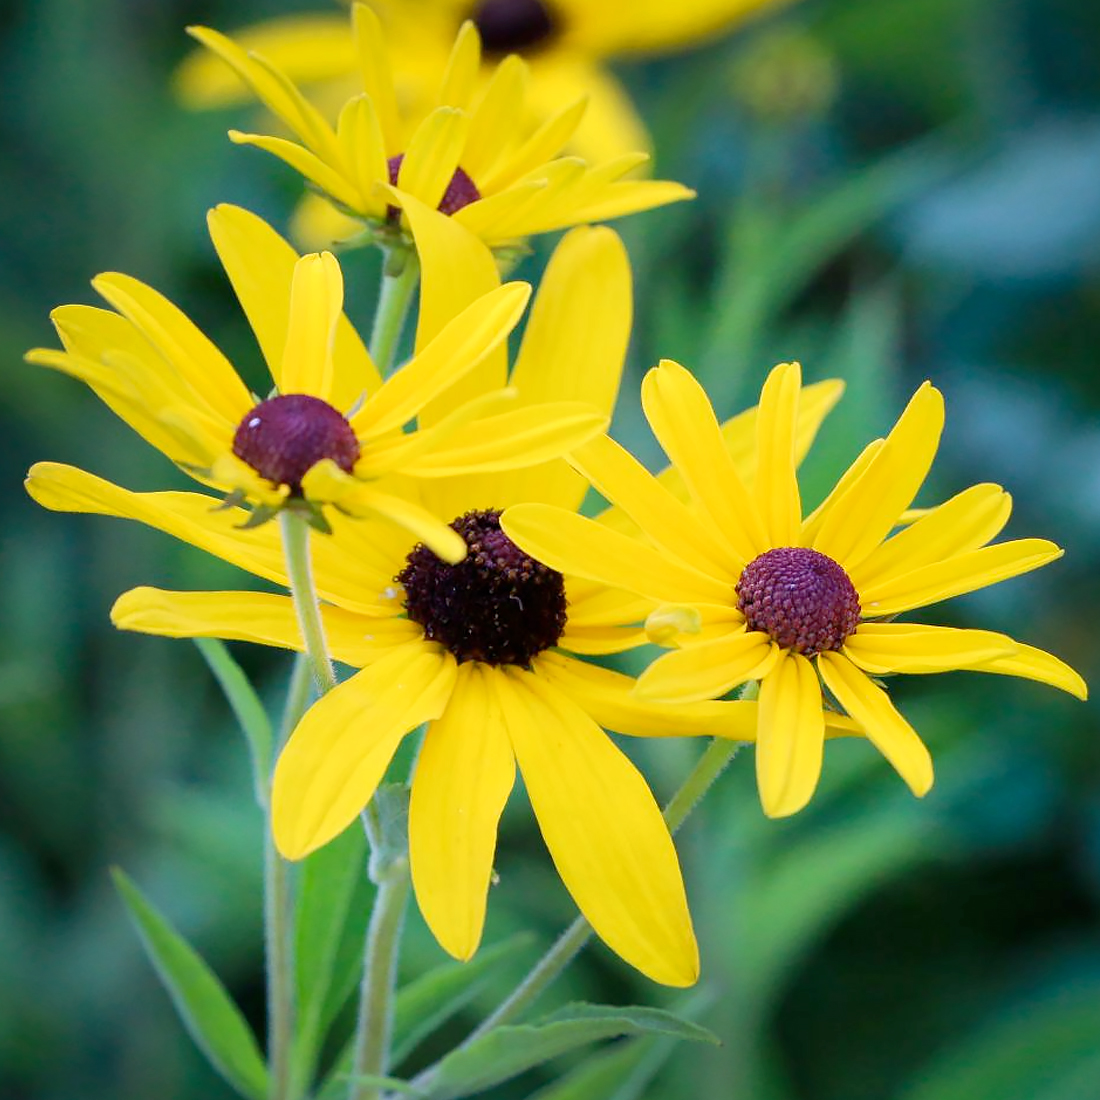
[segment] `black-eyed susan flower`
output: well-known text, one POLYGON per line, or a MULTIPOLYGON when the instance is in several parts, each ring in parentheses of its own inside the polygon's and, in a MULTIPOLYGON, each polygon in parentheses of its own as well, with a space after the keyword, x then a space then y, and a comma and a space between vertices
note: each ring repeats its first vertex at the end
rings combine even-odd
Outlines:
POLYGON ((192 28, 191 33, 235 70, 294 137, 230 132, 232 140, 260 147, 288 163, 331 202, 338 221, 311 202, 297 218, 299 236, 312 241, 351 236, 365 224, 385 241, 400 235, 402 213, 394 204, 391 187, 449 215, 493 248, 512 245, 532 235, 586 222, 603 220, 691 197, 694 192, 674 182, 624 178, 649 158, 636 151, 592 164, 560 155, 586 111, 581 91, 560 101, 541 125, 533 125, 525 101, 529 73, 527 63, 513 54, 496 64, 487 80, 481 80, 481 43, 475 24, 467 21, 457 32, 449 60, 442 59, 432 87, 439 90, 435 100, 405 105, 395 89, 387 46, 378 17, 364 4, 355 4, 351 18, 359 91, 343 104, 334 127, 271 60, 210 29, 192 28))
POLYGON ((382 514, 423 539, 450 560, 466 552, 457 535, 417 505, 381 487, 381 478, 397 475, 437 477, 465 467, 492 469, 542 461, 600 428, 601 414, 578 404, 557 406, 535 432, 528 417, 507 411, 508 392, 488 393, 409 434, 401 428, 431 406, 432 400, 493 358, 524 311, 530 288, 521 282, 490 288, 423 341, 411 361, 383 383, 366 348, 342 311, 343 285, 339 263, 328 253, 302 257, 259 218, 238 207, 221 206, 209 214, 210 234, 271 372, 274 390, 262 398, 250 393, 231 363, 175 305, 139 280, 115 272, 98 276, 92 284, 113 309, 76 305, 61 306, 51 315, 64 350, 36 349, 27 358, 85 380, 120 417, 171 460, 233 503, 249 502, 254 523, 285 507, 300 508, 323 529, 325 504, 355 516, 382 514), (487 438, 469 428, 489 414, 494 434, 487 438))
MULTIPOLYGON (((761 9, 778 6, 777 0, 685 0, 681 3, 653 0, 376 0, 371 6, 380 14, 391 42, 394 71, 402 100, 426 105, 436 93, 450 47, 463 21, 476 25, 484 45, 485 69, 507 54, 520 54, 531 66, 533 80, 528 105, 539 120, 555 115, 564 104, 586 96, 590 106, 571 139, 570 150, 593 161, 648 148, 648 134, 625 89, 606 65, 614 56, 667 52, 688 46, 745 21, 761 9)), ((243 47, 264 55, 300 83, 311 85, 311 95, 321 104, 346 98, 356 66, 355 50, 342 14, 285 16, 251 27, 234 35, 243 47)), ((209 107, 239 100, 243 90, 232 74, 203 54, 190 56, 178 73, 177 86, 183 98, 194 106, 209 107)))
MULTIPOLYGON (((561 460, 522 471, 418 482, 421 505, 450 526, 469 548, 463 563, 451 565, 392 526, 334 518, 334 536, 317 544, 314 565, 327 635, 336 658, 361 670, 315 703, 293 734, 278 763, 272 794, 276 842, 285 855, 298 859, 340 833, 368 803, 401 739, 425 722, 428 727, 412 785, 409 829, 413 882, 421 910, 443 947, 462 959, 474 953, 481 936, 500 814, 519 770, 560 877, 598 934, 621 956, 655 980, 679 986, 695 981, 697 955, 677 859, 661 814, 644 780, 604 730, 641 736, 716 735, 741 741, 754 735, 755 702, 652 703, 635 696, 631 678, 586 662, 582 655, 617 652, 645 641, 639 623, 651 605, 632 594, 550 570, 519 550, 500 530, 499 509, 520 501, 540 501, 573 510, 586 492, 586 482, 561 460)), ((620 241, 608 229, 579 229, 566 236, 546 271, 510 381, 535 419, 546 404, 568 396, 610 411, 616 395, 630 326, 630 272, 620 241)), ((243 534, 227 515, 214 530, 197 495, 127 493, 78 471, 50 466, 32 473, 32 493, 54 507, 130 516, 175 534, 265 577, 284 580, 277 542, 264 528, 243 534)), ((174 593, 144 588, 121 596, 112 615, 120 627, 173 636, 213 636, 301 648, 293 607, 285 596, 250 592, 174 593)), ((806 443, 840 391, 831 383, 809 394, 799 434, 806 443)), ((741 455, 748 450, 731 436, 727 453, 741 455)), ((852 732, 854 724, 837 717, 836 732, 852 732)))
POLYGON ((763 387, 756 430, 756 474, 747 482, 730 462, 705 392, 683 367, 667 360, 646 375, 642 401, 652 429, 677 470, 690 500, 686 506, 608 438, 596 440, 574 453, 575 466, 637 525, 635 534, 625 534, 548 505, 520 504, 505 512, 502 526, 520 547, 555 568, 606 583, 612 582, 662 604, 647 620, 651 638, 681 646, 658 659, 638 678, 639 697, 667 701, 712 700, 747 682, 758 681, 757 779, 764 812, 776 817, 803 808, 816 787, 822 765, 824 727, 837 707, 857 723, 918 796, 934 782, 931 758, 921 739, 895 708, 875 678, 889 674, 971 669, 1039 680, 1085 698, 1083 679, 1059 659, 998 633, 896 622, 896 615, 1032 570, 1061 556, 1061 549, 1044 539, 1024 539, 988 545, 1008 521, 1011 499, 998 485, 973 486, 895 532, 930 469, 943 425, 943 397, 928 383, 919 389, 889 435, 867 447, 818 509, 803 519, 793 457, 801 389, 798 364, 777 366, 763 387))

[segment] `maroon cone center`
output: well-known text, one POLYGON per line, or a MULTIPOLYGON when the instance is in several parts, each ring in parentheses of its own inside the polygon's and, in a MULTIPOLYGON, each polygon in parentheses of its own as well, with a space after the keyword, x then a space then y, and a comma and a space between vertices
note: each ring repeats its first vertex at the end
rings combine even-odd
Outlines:
POLYGON ((749 630, 766 632, 780 647, 811 657, 828 650, 838 650, 856 629, 860 620, 861 608, 858 593, 844 569, 827 555, 808 548, 786 547, 766 551, 747 565, 736 585, 738 608, 745 616, 749 630))

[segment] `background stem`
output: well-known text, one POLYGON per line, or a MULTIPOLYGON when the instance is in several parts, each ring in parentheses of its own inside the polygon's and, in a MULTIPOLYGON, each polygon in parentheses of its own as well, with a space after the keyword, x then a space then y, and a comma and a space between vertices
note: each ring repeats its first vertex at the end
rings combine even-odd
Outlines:
POLYGON ((419 279, 419 266, 415 252, 402 249, 387 252, 383 267, 383 275, 378 304, 373 323, 369 347, 371 357, 384 378, 392 371, 398 346, 413 293, 419 279))

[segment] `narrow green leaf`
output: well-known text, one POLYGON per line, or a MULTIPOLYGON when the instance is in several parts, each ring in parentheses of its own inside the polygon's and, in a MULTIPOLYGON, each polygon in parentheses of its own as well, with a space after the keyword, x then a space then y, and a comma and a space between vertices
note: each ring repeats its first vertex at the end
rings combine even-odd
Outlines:
POLYGON ((250 682, 223 642, 212 638, 194 638, 194 642, 220 685, 248 742, 252 763, 255 794, 258 803, 263 808, 267 802, 267 788, 272 766, 273 736, 271 725, 261 700, 250 682))
POLYGON ((111 871, 114 883, 136 927, 146 952, 171 998, 187 1030, 212 1065, 231 1086, 250 1100, 263 1100, 267 1089, 267 1071, 254 1036, 239 1010, 211 969, 142 894, 124 873, 116 868, 111 871))
POLYGON ((430 1079, 427 1094, 433 1100, 457 1100, 510 1079, 552 1058, 589 1043, 628 1035, 659 1034, 686 1039, 717 1042, 716 1038, 706 1029, 658 1009, 632 1007, 569 1005, 539 1024, 500 1027, 444 1057, 438 1064, 430 1079))

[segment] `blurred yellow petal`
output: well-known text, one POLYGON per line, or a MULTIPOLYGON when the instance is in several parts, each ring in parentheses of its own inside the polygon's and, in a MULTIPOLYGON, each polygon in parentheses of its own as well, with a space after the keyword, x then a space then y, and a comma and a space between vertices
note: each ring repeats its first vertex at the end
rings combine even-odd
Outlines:
POLYGON ((698 954, 675 850, 656 802, 638 771, 605 734, 573 701, 536 676, 514 667, 505 667, 493 674, 508 731, 539 826, 562 881, 597 934, 619 955, 653 980, 671 986, 693 985, 698 976, 698 954))
POLYGON ((456 958, 466 960, 474 954, 481 939, 496 842, 498 822, 515 780, 515 758, 490 677, 497 673, 477 661, 459 664, 452 694, 444 715, 429 725, 416 765, 409 811, 409 837, 412 877, 420 912, 441 946, 456 958))
POLYGON ((439 102, 458 108, 467 109, 477 84, 481 61, 480 39, 476 28, 472 22, 467 21, 462 24, 457 35, 446 66, 439 95, 439 102))
POLYGON ((658 658, 638 678, 637 692, 640 698, 651 701, 690 702, 720 698, 732 689, 748 681, 764 678, 776 664, 781 652, 765 633, 748 630, 735 628, 719 639, 687 644, 658 658))
POLYGON ((364 91, 374 103, 390 156, 403 151, 397 147, 401 139, 401 127, 392 72, 383 34, 377 15, 366 4, 354 3, 352 10, 352 33, 358 64, 358 73, 364 91))
POLYGON ((759 694, 759 724, 756 747, 756 775, 762 806, 768 817, 782 817, 795 813, 807 804, 816 788, 822 769, 825 727, 822 696, 814 666, 806 657, 787 650, 761 682, 759 694))
POLYGON ((509 54, 497 65, 480 97, 471 110, 469 136, 462 157, 463 167, 477 183, 500 158, 502 147, 511 135, 518 131, 525 101, 528 72, 526 63, 517 55, 509 54))
POLYGON ((446 708, 455 682, 456 666, 453 657, 430 644, 417 639, 395 649, 318 700, 299 723, 279 757, 274 773, 272 797, 272 825, 276 846, 287 859, 301 859, 342 832, 368 804, 403 736, 424 722, 438 718, 446 708))

